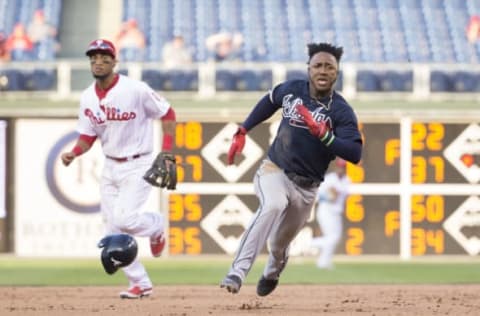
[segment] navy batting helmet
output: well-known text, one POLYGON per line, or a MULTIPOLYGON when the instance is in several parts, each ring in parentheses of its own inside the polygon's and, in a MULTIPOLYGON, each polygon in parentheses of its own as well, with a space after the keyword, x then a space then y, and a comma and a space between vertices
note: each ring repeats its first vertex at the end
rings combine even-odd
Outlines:
POLYGON ((138 246, 136 240, 131 236, 127 234, 114 234, 105 237, 98 243, 98 247, 103 249, 101 253, 101 261, 106 273, 111 274, 115 273, 119 268, 127 266, 131 264, 135 259, 137 255, 138 251, 138 246))

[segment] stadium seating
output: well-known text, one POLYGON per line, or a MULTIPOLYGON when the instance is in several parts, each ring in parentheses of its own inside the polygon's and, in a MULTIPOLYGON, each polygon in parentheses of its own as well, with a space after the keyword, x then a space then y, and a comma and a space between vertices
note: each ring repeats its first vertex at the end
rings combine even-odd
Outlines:
POLYGON ((5 70, 0 70, 0 91, 17 91, 26 90, 26 85, 25 74, 21 71, 13 69, 9 69, 5 70))
POLYGON ((464 33, 468 18, 480 5, 479 1, 443 0, 432 1, 428 0, 304 0, 290 1, 282 0, 260 1, 233 0, 228 2, 212 0, 187 0, 183 1, 163 0, 158 1, 138 0, 124 0, 124 20, 133 17, 143 22, 143 28, 147 34, 150 52, 148 61, 159 61, 159 51, 164 41, 179 33, 185 36, 188 45, 195 48, 195 61, 206 61, 205 39, 210 35, 222 31, 240 32, 244 35, 245 41, 242 55, 244 61, 258 61, 260 55, 253 53, 260 47, 265 53, 261 55, 265 61, 305 61, 305 43, 312 41, 327 41, 343 45, 345 49, 344 61, 362 62, 468 62, 479 57, 480 51, 476 48, 465 51, 467 47, 464 33))
POLYGON ((149 84, 152 88, 156 90, 171 91, 194 91, 198 89, 198 72, 195 70, 161 70, 163 71, 155 70, 144 70, 142 73, 142 80, 149 84))
MULTIPOLYGON (((469 16, 480 11, 480 1, 444 0, 308 0, 288 1, 284 0, 256 1, 234 0, 230 1, 200 0, 175 1, 171 0, 151 1, 143 0, 147 12, 153 13, 143 16, 142 11, 132 5, 133 0, 125 0, 125 10, 132 10, 125 17, 145 18, 151 27, 149 43, 149 61, 158 61, 160 48, 163 41, 178 32, 184 33, 188 45, 195 48, 195 61, 201 62, 209 58, 205 46, 205 40, 209 35, 223 30, 241 32, 245 39, 241 56, 244 61, 291 62, 303 62, 306 58, 305 44, 311 41, 326 41, 343 45, 345 50, 343 62, 404 63, 408 62, 429 63, 474 63, 480 61, 480 45, 468 45, 465 36, 465 29, 469 16)), ((367 71, 357 74, 358 91, 412 91, 412 73, 378 72, 367 71)), ((258 80, 244 81, 250 84, 239 84, 238 72, 217 71, 217 89, 222 90, 250 89, 261 85, 258 80)), ((469 92, 472 88, 464 83, 473 76, 448 74, 449 80, 453 80, 451 85, 442 84, 438 81, 432 82, 432 88, 458 89, 463 86, 469 92)), ((258 79, 257 75, 253 76, 251 72, 244 72, 242 77, 252 76, 258 79)), ((439 74, 433 74, 431 80, 439 80, 439 74)))
MULTIPOLYGON (((217 0, 122 0, 123 20, 135 18, 147 37, 147 48, 142 60, 148 62, 160 62, 162 46, 175 35, 181 34, 193 54, 194 62, 205 62, 210 58, 205 43, 207 36, 222 31, 243 33, 244 41, 240 57, 243 62, 305 62, 307 58, 306 43, 324 41, 343 46, 345 51, 342 61, 346 63, 396 63, 475 64, 480 61, 480 42, 472 45, 466 40, 465 29, 471 16, 480 13, 480 0, 294 0, 274 0, 264 1, 242 0, 221 1, 217 0)), ((43 9, 48 22, 59 29, 62 5, 62 0, 0 0, 0 29, 9 34, 17 21, 27 24, 36 9, 43 9)), ((412 91, 413 76, 411 72, 361 70, 356 77, 357 91, 412 91)), ((264 86, 271 81, 272 72, 248 68, 242 71, 219 68, 216 74, 216 86, 219 91, 243 91, 264 90, 264 86)), ((198 72, 170 71, 154 69, 143 69, 142 77, 160 89, 175 90, 190 90, 198 86, 198 72)), ((475 73, 444 71, 438 70, 430 75, 432 91, 455 91, 474 92, 478 90, 476 83, 469 83, 477 77, 475 73)), ((14 52, 12 56, 17 60, 55 60, 55 43, 43 42, 32 56, 14 52)), ((133 51, 121 51, 120 56, 122 61, 139 59, 133 51)), ((287 79, 298 74, 287 71, 287 79)), ((40 87, 30 82, 23 87, 40 87)), ((54 79, 45 81, 54 85, 56 73, 54 79)), ((11 86, 18 89, 18 83, 11 86)), ((342 77, 337 84, 342 85, 342 77)))
POLYGON ((215 85, 217 91, 229 91, 233 90, 238 91, 258 91, 263 90, 265 91, 272 87, 272 74, 270 70, 231 70, 221 69, 216 71, 216 78, 215 85))
POLYGON ((445 72, 439 71, 433 71, 430 76, 430 88, 432 92, 453 92, 452 80, 451 79, 449 74, 445 72))
POLYGON ((380 89, 379 76, 373 71, 366 70, 362 70, 357 73, 356 82, 357 91, 362 92, 371 92, 380 91, 380 89))
MULTIPOLYGON (((0 30, 8 35, 12 33, 15 24, 20 23, 27 27, 32 18, 35 11, 39 9, 43 10, 46 21, 55 28, 59 30, 60 24, 62 0, 25 0, 21 1, 9 0, 4 0, 0 2, 0 30)), ((0 71, 0 90, 16 91, 29 90, 37 91, 40 90, 51 90, 55 88, 56 82, 56 71, 47 68, 43 69, 41 66, 36 69, 30 70, 8 68, 0 71)), ((28 52, 21 50, 11 51, 10 57, 12 61, 51 61, 55 59, 56 43, 51 39, 47 39, 40 42, 38 46, 32 51, 28 52)))

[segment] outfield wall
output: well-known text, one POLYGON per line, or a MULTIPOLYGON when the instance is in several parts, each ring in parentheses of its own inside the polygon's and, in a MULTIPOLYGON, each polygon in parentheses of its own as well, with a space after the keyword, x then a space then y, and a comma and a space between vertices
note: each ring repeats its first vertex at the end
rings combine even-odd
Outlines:
MULTIPOLYGON (((430 113, 358 113, 366 148, 360 166, 348 165, 347 172, 353 181, 352 194, 347 200, 344 220, 345 234, 336 253, 348 256, 375 255, 390 255, 405 259, 415 256, 436 255, 457 255, 474 256, 480 252, 480 244, 474 232, 479 229, 480 199, 480 116, 478 112, 456 113, 452 112, 430 113)), ((6 167, 0 175, 6 184, 0 193, 6 197, 6 217, 0 219, 3 246, 2 251, 8 251, 20 256, 63 256, 70 257, 99 255, 96 244, 103 234, 103 227, 98 209, 98 185, 103 157, 100 148, 96 147, 67 169, 60 163, 59 155, 72 147, 76 136, 74 118, 11 118, 6 119, 8 129, 2 129, 6 145, 1 147, 6 159, 6 167)), ((253 192, 252 178, 276 130, 278 121, 274 119, 259 126, 248 134, 244 152, 249 154, 237 165, 226 167, 225 159, 236 125, 226 119, 199 121, 192 117, 178 123, 176 142, 180 184, 175 192, 154 191, 148 209, 162 210, 169 219, 169 241, 167 255, 233 254, 238 244, 240 236, 258 205, 253 192)), ((309 242, 318 232, 313 216, 291 246, 292 256, 311 254, 309 242)), ((160 137, 155 143, 160 149, 160 137)))

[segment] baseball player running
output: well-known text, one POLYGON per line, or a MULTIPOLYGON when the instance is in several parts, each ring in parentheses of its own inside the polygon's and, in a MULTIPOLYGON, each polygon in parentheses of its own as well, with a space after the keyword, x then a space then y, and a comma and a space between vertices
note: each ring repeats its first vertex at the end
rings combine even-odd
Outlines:
MULTIPOLYGON (((149 237, 152 255, 156 257, 160 256, 165 244, 163 216, 159 213, 149 212, 142 212, 152 187, 143 178, 153 161, 153 121, 158 118, 162 120, 163 139, 162 152, 172 151, 176 120, 174 111, 167 100, 159 95, 146 84, 113 72, 116 62, 116 51, 114 46, 109 40, 99 39, 90 43, 86 52, 90 62, 92 75, 96 79, 81 95, 77 129, 79 136, 73 149, 60 155, 64 165, 69 166, 75 158, 87 152, 98 137, 101 143, 103 152, 106 157, 102 173, 100 187, 101 201, 100 206, 107 234, 125 233, 141 237, 149 237)), ((136 259, 123 270, 129 282, 129 289, 120 293, 120 298, 138 298, 152 294, 152 283, 143 265, 136 259)), ((172 165, 172 161, 166 163, 172 165)))
POLYGON ((346 174, 346 161, 340 158, 337 158, 331 172, 327 173, 324 180, 321 184, 317 196, 316 218, 319 226, 322 232, 322 236, 312 239, 312 246, 320 249, 320 254, 316 263, 318 268, 323 269, 332 269, 333 265, 332 261, 335 250, 341 238, 342 232, 342 216, 346 198, 347 198, 350 180, 346 174))
POLYGON ((354 111, 341 95, 334 91, 333 86, 337 78, 343 49, 327 43, 310 43, 308 47, 308 80, 294 80, 284 82, 278 85, 260 100, 235 134, 228 155, 228 163, 233 164, 235 155, 242 153, 247 132, 273 115, 277 110, 282 109, 282 118, 276 136, 268 151, 268 155, 257 171, 254 180, 254 188, 259 201, 259 207, 250 224, 244 233, 228 274, 221 282, 220 287, 232 293, 237 293, 251 268, 256 258, 268 239, 269 256, 262 275, 257 284, 257 295, 264 296, 270 294, 277 286, 281 274, 287 263, 290 243, 306 223, 314 203, 319 184, 323 181, 324 175, 330 161, 339 156, 354 163, 360 162, 362 150, 362 142, 354 111))

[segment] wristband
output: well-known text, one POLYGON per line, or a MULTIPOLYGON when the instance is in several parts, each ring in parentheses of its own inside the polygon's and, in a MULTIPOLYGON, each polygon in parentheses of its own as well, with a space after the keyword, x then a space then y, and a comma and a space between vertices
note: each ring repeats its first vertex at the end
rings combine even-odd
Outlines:
POLYGON ((246 135, 247 133, 247 131, 245 127, 241 126, 240 125, 239 130, 240 134, 246 135))
POLYGON ((76 155, 74 156, 79 156, 83 153, 83 149, 80 146, 76 145, 72 150, 72 152, 76 155))
POLYGON ((162 151, 170 152, 172 150, 173 144, 173 135, 169 134, 164 134, 163 137, 162 147, 162 151))
POLYGON ((324 136, 320 139, 326 146, 329 146, 333 141, 335 139, 335 135, 331 131, 327 131, 324 136))

